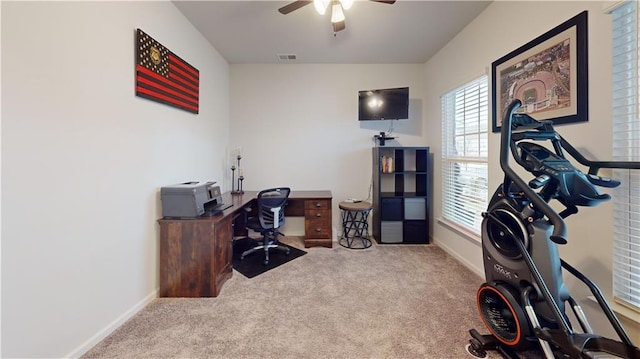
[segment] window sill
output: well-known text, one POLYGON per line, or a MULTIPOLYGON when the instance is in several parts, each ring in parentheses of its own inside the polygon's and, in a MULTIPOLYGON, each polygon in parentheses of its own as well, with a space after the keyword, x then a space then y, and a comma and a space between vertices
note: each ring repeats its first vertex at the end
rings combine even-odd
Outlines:
MULTIPOLYGON (((640 313, 632 309, 618 303, 613 300, 606 298, 608 302, 615 314, 628 320, 640 325, 640 313)), ((587 298, 598 305, 597 301, 594 296, 588 296, 587 298)))
POLYGON ((473 232, 468 229, 461 226, 449 220, 442 218, 437 218, 437 222, 445 227, 461 236, 470 241, 480 244, 481 242, 481 238, 479 234, 473 232))

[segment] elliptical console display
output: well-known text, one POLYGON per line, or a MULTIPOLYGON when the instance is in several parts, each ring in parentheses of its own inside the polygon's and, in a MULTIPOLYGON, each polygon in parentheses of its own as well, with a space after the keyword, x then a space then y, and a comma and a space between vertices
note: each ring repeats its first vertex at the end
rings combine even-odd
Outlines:
POLYGON ((590 161, 583 156, 555 130, 551 121, 538 121, 527 115, 515 113, 522 103, 515 99, 505 111, 501 132, 500 165, 505 175, 503 183, 496 190, 483 217, 481 237, 486 281, 479 288, 476 301, 482 319, 490 334, 483 335, 474 329, 470 331, 472 337, 466 349, 475 357, 486 357, 486 350, 498 350, 505 358, 518 358, 517 351, 540 350, 546 359, 561 358, 621 358, 640 359, 640 349, 634 345, 595 283, 560 258, 557 245, 567 243, 567 231, 564 218, 577 213, 579 206, 594 206, 610 199, 610 195, 601 193, 597 187, 616 187, 621 182, 597 175, 600 168, 617 168, 640 169, 640 162, 590 161), (590 289, 618 336, 618 340, 603 337, 594 333, 578 303, 572 298, 563 281, 563 272, 568 272, 580 280, 590 289), (510 157, 533 176, 527 182, 510 165, 510 157), (564 152, 589 169, 588 175, 575 168, 565 156, 564 152), (565 312, 567 302, 572 310, 578 326, 572 324, 565 312), (559 214, 548 203, 555 199, 565 207, 559 214), (542 146, 541 142, 548 143, 550 147, 542 146))

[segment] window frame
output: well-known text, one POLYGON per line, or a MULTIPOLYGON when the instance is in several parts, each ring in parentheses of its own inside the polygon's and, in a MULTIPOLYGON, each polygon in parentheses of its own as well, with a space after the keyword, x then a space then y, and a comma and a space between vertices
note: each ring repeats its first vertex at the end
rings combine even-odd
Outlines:
MULTIPOLYGON (((640 122, 640 96, 639 75, 640 69, 638 52, 640 48, 640 17, 637 2, 627 0, 610 10, 612 17, 612 129, 613 159, 617 161, 640 161, 640 122)), ((621 180, 622 185, 614 190, 613 203, 613 213, 612 294, 615 302, 639 314, 640 311, 640 170, 619 170, 613 170, 614 177, 621 180)))
POLYGON ((488 189, 489 172, 488 167, 489 103, 488 82, 488 75, 483 75, 461 86, 446 93, 441 96, 441 129, 442 133, 441 154, 441 166, 442 192, 441 213, 444 220, 460 228, 465 232, 480 236, 482 219, 481 214, 487 208, 489 196, 488 189))

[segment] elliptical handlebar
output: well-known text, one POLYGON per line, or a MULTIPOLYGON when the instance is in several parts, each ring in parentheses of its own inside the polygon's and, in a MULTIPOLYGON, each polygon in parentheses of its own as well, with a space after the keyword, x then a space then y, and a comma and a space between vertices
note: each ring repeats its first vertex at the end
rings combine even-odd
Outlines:
MULTIPOLYGON (((560 215, 527 184, 509 165, 509 156, 511 152, 511 139, 514 113, 522 105, 521 101, 516 99, 507 107, 504 113, 501 130, 500 165, 505 175, 503 189, 507 195, 513 182, 531 201, 550 221, 554 228, 550 239, 557 244, 567 244, 567 232, 565 222, 560 215)), ((519 125, 534 125, 531 123, 523 123, 519 125)), ((539 123, 541 126, 545 123, 539 123)))
MULTIPOLYGON (((503 188, 506 196, 510 195, 510 186, 514 183, 531 201, 533 205, 545 215, 554 226, 554 230, 550 240, 561 245, 566 243, 566 228, 563 216, 551 208, 546 200, 533 190, 542 186, 553 176, 559 184, 559 200, 566 206, 570 213, 575 213, 575 205, 592 206, 611 198, 608 194, 600 194, 594 186, 614 188, 621 183, 613 179, 597 176, 599 169, 604 168, 640 169, 640 162, 626 161, 593 161, 586 158, 573 146, 554 130, 552 121, 538 121, 525 114, 514 114, 521 105, 521 101, 516 99, 506 108, 503 118, 501 134, 501 142, 500 165, 505 174, 503 188), (524 139, 541 140, 551 140, 556 151, 555 155, 548 153, 544 157, 553 157, 553 159, 538 159, 541 168, 527 164, 527 161, 519 157, 517 148, 526 144, 515 144, 524 139), (509 166, 509 155, 510 151, 517 163, 539 177, 527 183, 509 166), (574 168, 565 157, 562 150, 566 151, 573 159, 585 166, 589 167, 589 176, 585 176, 582 172, 574 168), (560 170, 555 169, 552 163, 559 160, 565 161, 560 170), (515 133, 516 129, 524 130, 515 133)), ((520 149, 526 152, 536 151, 541 146, 528 145, 520 149)))
POLYGON ((574 158, 580 163, 585 166, 589 167, 588 173, 593 175, 597 175, 598 170, 602 168, 632 169, 640 169, 640 162, 624 161, 592 161, 586 158, 575 148, 567 141, 561 136, 558 136, 562 147, 574 158))

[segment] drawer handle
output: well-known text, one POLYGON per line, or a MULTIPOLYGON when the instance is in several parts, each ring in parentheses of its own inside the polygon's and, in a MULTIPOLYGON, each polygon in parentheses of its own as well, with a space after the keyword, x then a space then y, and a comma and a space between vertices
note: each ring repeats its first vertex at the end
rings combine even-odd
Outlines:
POLYGON ((320 208, 321 207, 321 203, 320 202, 316 202, 315 205, 316 208, 320 208))
POLYGON ((316 215, 316 217, 320 217, 323 215, 320 213, 316 213, 315 217, 316 215))
POLYGON ((317 232, 321 232, 322 230, 322 228, 316 228, 315 231, 317 232))

